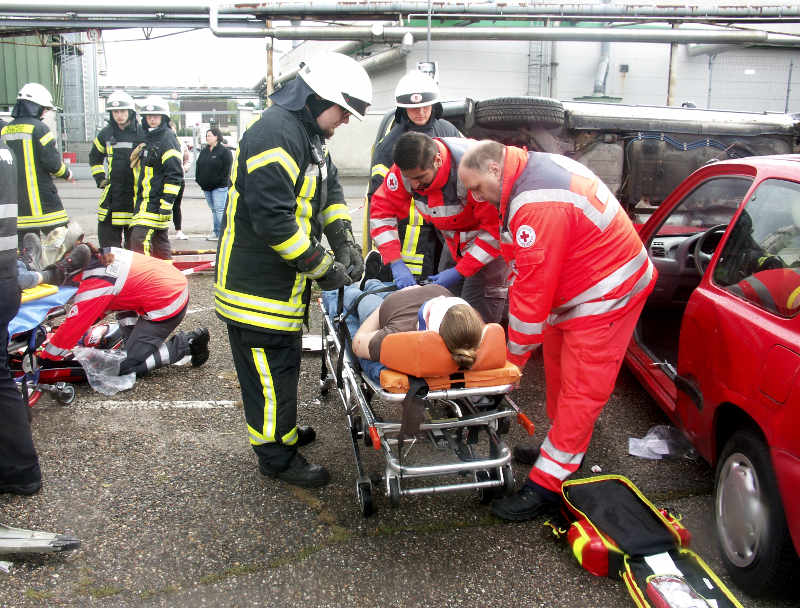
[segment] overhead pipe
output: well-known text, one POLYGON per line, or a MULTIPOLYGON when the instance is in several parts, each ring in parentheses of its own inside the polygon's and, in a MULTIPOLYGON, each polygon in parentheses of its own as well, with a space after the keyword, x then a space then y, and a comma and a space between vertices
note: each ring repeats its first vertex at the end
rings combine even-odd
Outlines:
MULTIPOLYGON (((800 46, 800 36, 752 30, 701 30, 594 28, 566 27, 441 27, 431 29, 431 40, 539 40, 665 43, 764 44, 783 46, 800 46)), ((377 24, 370 27, 359 26, 262 28, 261 34, 284 40, 357 40, 375 43, 385 43, 400 42, 407 33, 417 39, 424 39, 429 31, 423 27, 385 26, 377 24)), ((246 34, 235 29, 227 30, 217 27, 212 29, 217 36, 241 36, 246 34)))
MULTIPOLYGON (((800 7, 789 3, 766 6, 738 6, 718 7, 687 3, 679 6, 654 6, 650 4, 615 4, 587 5, 582 3, 566 4, 541 4, 535 0, 508 2, 488 2, 484 0, 439 0, 432 15, 460 16, 470 13, 485 17, 505 17, 509 15, 533 18, 603 20, 616 21, 638 19, 716 20, 728 22, 739 19, 751 20, 760 19, 786 21, 791 18, 800 20, 800 7)), ((339 17, 343 15, 376 17, 412 13, 428 15, 429 0, 397 2, 383 1, 372 1, 344 2, 333 0, 294 1, 282 0, 281 2, 241 3, 226 4, 221 7, 226 12, 244 12, 261 15, 284 16, 290 14, 312 17, 330 16, 339 17)))

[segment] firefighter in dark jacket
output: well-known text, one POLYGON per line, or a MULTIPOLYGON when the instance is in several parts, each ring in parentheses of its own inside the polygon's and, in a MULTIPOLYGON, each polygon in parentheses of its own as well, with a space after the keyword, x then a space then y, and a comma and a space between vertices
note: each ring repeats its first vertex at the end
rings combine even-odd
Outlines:
POLYGON ((109 123, 97 134, 89 154, 92 175, 98 188, 102 189, 98 207, 98 238, 100 247, 122 247, 129 242, 130 223, 133 217, 134 195, 134 188, 138 170, 133 170, 130 165, 131 152, 144 140, 144 133, 136 118, 135 104, 133 98, 123 91, 115 91, 109 96, 106 106, 109 112, 109 123), (104 161, 107 161, 108 171, 104 168, 104 161))
POLYGON ((11 114, 14 120, 2 129, 2 138, 17 158, 17 187, 18 209, 17 231, 21 250, 24 235, 29 232, 46 234, 55 228, 68 224, 68 217, 51 177, 57 177, 74 182, 70 169, 64 163, 56 146, 55 137, 42 119, 45 111, 55 108, 50 92, 39 83, 27 83, 20 90, 11 114))
POLYGON ((145 134, 144 143, 135 148, 131 156, 131 166, 139 171, 136 183, 134 214, 131 224, 130 250, 163 259, 171 259, 171 248, 168 236, 168 230, 172 215, 173 204, 183 184, 183 172, 181 148, 176 135, 170 128, 169 107, 164 98, 150 97, 141 104, 142 124, 145 134))
POLYGON ((17 172, 15 168, 16 160, 7 146, 0 140, 0 493, 32 494, 38 491, 41 485, 41 474, 37 455, 33 442, 27 409, 16 386, 8 366, 8 323, 16 315, 20 302, 20 293, 17 283, 17 172))
MULTIPOLYGON (((393 121, 373 150, 368 198, 370 202, 373 194, 382 183, 393 163, 393 148, 398 138, 407 131, 417 131, 433 137, 461 137, 461 133, 450 122, 441 118, 442 110, 438 85, 429 75, 414 69, 401 78, 396 87, 395 94, 397 107, 393 121)), ((425 221, 415 209, 412 200, 408 217, 396 221, 400 239, 402 260, 414 279, 422 279, 437 272, 442 243, 433 225, 425 221)), ((377 276, 383 281, 393 281, 390 265, 384 265, 377 276)))
POLYGON ((325 485, 330 478, 326 468, 308 463, 297 449, 316 438, 312 427, 297 427, 297 394, 301 356, 301 330, 306 317, 312 279, 324 290, 336 289, 360 278, 363 268, 362 254, 352 235, 350 218, 336 169, 323 142, 352 115, 361 120, 372 98, 372 87, 366 71, 352 58, 336 53, 324 53, 302 66, 297 77, 271 96, 273 104, 246 130, 239 143, 231 173, 231 186, 217 253, 215 295, 216 314, 227 324, 232 353, 241 388, 250 443, 256 453, 261 473, 305 488, 325 485), (320 243, 324 232, 333 250, 333 255, 320 243))

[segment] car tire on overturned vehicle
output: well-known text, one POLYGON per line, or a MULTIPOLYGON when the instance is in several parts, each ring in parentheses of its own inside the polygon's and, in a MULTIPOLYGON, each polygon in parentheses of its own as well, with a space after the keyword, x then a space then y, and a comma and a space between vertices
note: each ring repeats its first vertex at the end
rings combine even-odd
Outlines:
POLYGON ((795 575, 800 572, 800 560, 795 552, 778 491, 777 481, 771 464, 769 449, 761 437, 750 428, 737 431, 726 441, 716 467, 714 511, 718 537, 723 561, 734 582, 747 593, 754 596, 767 595, 783 595, 791 585, 796 585, 795 575))
POLYGON ((552 128, 561 127, 564 123, 564 106, 559 100, 542 97, 502 97, 477 102, 475 109, 475 123, 486 128, 510 129, 528 126, 537 126, 543 128, 552 128))

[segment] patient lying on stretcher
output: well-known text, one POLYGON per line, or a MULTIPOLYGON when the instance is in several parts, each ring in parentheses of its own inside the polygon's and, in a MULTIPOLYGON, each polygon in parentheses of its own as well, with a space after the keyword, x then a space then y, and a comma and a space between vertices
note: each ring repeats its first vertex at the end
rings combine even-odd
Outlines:
MULTIPOLYGON (((362 369, 376 382, 384 365, 379 363, 382 341, 388 334, 419 330, 438 331, 459 369, 469 369, 474 364, 485 326, 478 312, 463 300, 455 297, 444 287, 432 285, 412 286, 398 291, 370 294, 361 299, 357 308, 350 316, 356 323, 347 323, 353 338, 353 352, 362 362, 362 369)), ((362 292, 356 285, 345 287, 344 307, 350 309, 362 292)), ((385 285, 371 278, 365 285, 364 292, 370 292, 385 285)), ((326 307, 329 313, 335 300, 335 292, 325 292, 326 307)))

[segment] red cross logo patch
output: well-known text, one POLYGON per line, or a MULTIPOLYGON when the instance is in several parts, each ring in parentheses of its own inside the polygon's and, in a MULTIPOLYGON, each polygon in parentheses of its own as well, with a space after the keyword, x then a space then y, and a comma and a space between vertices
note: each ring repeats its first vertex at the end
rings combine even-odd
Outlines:
POLYGON ((386 182, 387 188, 391 191, 396 191, 399 186, 397 177, 394 173, 390 173, 387 175, 386 182))
POLYGON ((535 242, 536 238, 536 234, 533 228, 527 225, 521 225, 516 232, 516 242, 519 247, 526 248, 531 247, 535 242))

